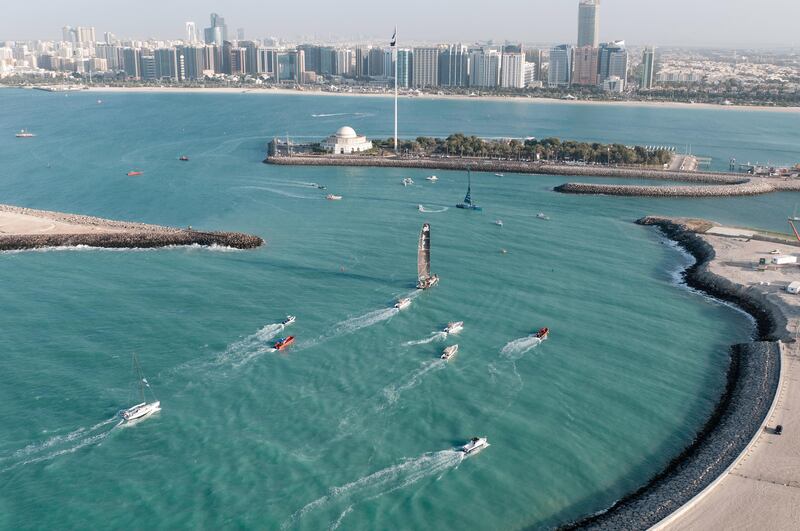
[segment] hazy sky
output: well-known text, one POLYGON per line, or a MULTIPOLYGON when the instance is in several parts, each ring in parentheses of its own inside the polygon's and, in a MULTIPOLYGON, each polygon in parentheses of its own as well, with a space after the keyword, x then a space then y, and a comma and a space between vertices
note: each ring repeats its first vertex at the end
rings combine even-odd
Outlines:
MULTIPOLYGON (((59 39, 63 25, 95 26, 99 40, 105 31, 110 31, 122 38, 182 38, 184 21, 195 21, 200 30, 208 24, 208 14, 214 10, 224 16, 231 31, 244 27, 247 39, 271 36, 293 39, 303 36, 325 40, 331 38, 390 37, 393 26, 399 24, 401 39, 436 41, 516 40, 530 42, 572 42, 576 40, 577 0, 447 0, 405 0, 385 1, 299 0, 293 1, 253 0, 140 0, 125 2, 102 0, 8 0, 0 10, 0 39, 59 39)), ((630 44, 746 46, 793 46, 800 41, 796 36, 800 19, 800 0, 602 0, 600 41, 625 38, 630 44)))

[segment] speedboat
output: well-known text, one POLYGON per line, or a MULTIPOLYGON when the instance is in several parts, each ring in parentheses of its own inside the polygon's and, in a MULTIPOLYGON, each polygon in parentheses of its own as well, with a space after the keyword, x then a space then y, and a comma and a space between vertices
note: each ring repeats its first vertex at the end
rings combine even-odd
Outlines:
POLYGON ((546 215, 545 214, 540 212, 535 216, 539 219, 545 220, 549 220, 550 218, 546 215))
POLYGON ((294 336, 289 336, 284 338, 280 338, 274 343, 273 348, 279 351, 283 350, 289 346, 294 342, 294 336))
POLYGON ((286 326, 290 325, 296 321, 296 317, 291 315, 289 315, 283 320, 281 324, 284 326, 286 326))
POLYGON ((24 129, 20 130, 15 136, 18 138, 31 138, 37 136, 34 134, 29 132, 24 129))
POLYGON ((503 227, 503 221, 499 219, 498 219, 494 221, 494 224, 500 227, 503 227))
POLYGON ((160 401, 150 402, 152 403, 143 402, 120 412, 125 422, 131 422, 148 416, 160 410, 160 401))
POLYGON ((448 334, 454 334, 458 333, 463 330, 464 322, 458 321, 460 322, 451 322, 444 328, 444 332, 448 334))
POLYGON ((459 348, 458 344, 454 344, 456 345, 449 346, 444 349, 442 355, 439 357, 443 360, 447 361, 454 357, 457 353, 459 348))
POLYGON ((316 187, 321 190, 325 190, 328 188, 325 185, 317 184, 316 187))
POLYGON ((184 155, 183 155, 179 157, 180 162, 181 161, 189 161, 189 160, 188 156, 184 155))
POLYGON ((458 448, 458 450, 462 452, 468 456, 474 454, 476 454, 489 446, 490 446, 486 437, 473 437, 468 443, 458 448))
POLYGON ((399 309, 397 310, 402 310, 409 307, 413 301, 409 298, 403 298, 401 299, 400 299, 395 303, 394 308, 399 309))
POLYGON ((425 211, 423 205, 421 204, 418 205, 418 210, 419 212, 423 212, 425 211))
POLYGON ((338 195, 330 194, 329 193, 326 197, 327 200, 335 201, 342 200, 342 196, 338 195))
POLYGON ((537 332, 536 331, 535 337, 543 341, 547 339, 549 334, 549 328, 546 327, 542 328, 537 332))
POLYGON ((139 176, 143 174, 143 172, 141 171, 129 171, 127 174, 127 176, 139 176))
POLYGON ((413 179, 407 177, 402 180, 402 184, 405 186, 413 185, 414 183, 413 179))
POLYGON ((438 181, 438 177, 436 175, 433 175, 426 177, 426 180, 431 182, 435 182, 438 181))
POLYGON ((504 174, 500 173, 495 173, 494 175, 498 177, 504 177, 504 174))

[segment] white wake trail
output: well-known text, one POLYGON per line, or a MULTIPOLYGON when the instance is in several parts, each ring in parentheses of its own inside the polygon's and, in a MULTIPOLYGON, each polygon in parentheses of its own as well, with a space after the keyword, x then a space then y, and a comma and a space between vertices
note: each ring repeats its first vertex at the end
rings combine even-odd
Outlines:
POLYGON ((508 342, 501 351, 501 355, 510 360, 516 360, 529 351, 537 347, 542 343, 541 339, 534 336, 528 336, 508 342))
POLYGON ((392 384, 387 386, 383 389, 383 394, 387 402, 376 408, 379 412, 389 406, 394 405, 399 399, 404 392, 420 384, 424 376, 431 372, 440 370, 446 367, 447 364, 445 360, 437 359, 436 360, 423 362, 417 370, 410 374, 402 384, 396 385, 392 384))
POLYGON ((440 213, 445 212, 450 209, 448 207, 430 208, 426 207, 423 205, 421 209, 418 208, 419 212, 424 213, 440 213))
POLYGON ((429 337, 417 340, 408 341, 404 343, 404 346, 414 346, 428 344, 437 341, 443 341, 448 337, 448 333, 443 331, 437 331, 432 333, 429 337))
POLYGON ((273 339, 286 328, 282 323, 267 324, 255 333, 240 340, 228 346, 224 352, 218 355, 215 361, 216 365, 231 364, 235 367, 239 367, 255 358, 273 350, 272 346, 268 342, 273 339))

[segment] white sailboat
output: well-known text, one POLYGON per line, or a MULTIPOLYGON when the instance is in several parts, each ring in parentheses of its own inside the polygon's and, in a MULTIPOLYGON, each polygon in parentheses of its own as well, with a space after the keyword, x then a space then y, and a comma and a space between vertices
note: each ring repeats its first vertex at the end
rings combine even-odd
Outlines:
POLYGON ((124 422, 127 423, 144 418, 160 410, 160 401, 157 400, 148 381, 144 376, 136 354, 134 352, 133 357, 133 370, 136 377, 139 390, 140 399, 139 403, 120 412, 124 422), (145 395, 145 389, 149 390, 152 397, 152 401, 148 402, 145 395))

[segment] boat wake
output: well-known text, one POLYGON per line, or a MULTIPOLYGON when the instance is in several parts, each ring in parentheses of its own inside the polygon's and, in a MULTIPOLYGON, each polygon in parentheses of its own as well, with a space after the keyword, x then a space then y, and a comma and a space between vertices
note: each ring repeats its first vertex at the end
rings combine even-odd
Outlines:
POLYGON ((228 346, 224 352, 217 356, 214 364, 219 365, 230 364, 234 367, 237 368, 266 353, 272 352, 275 350, 269 342, 285 329, 284 325, 280 323, 276 323, 266 325, 255 333, 240 340, 228 346))
POLYGON ((419 205, 418 208, 419 212, 424 213, 441 213, 446 211, 450 209, 447 207, 437 207, 435 208, 431 207, 427 207, 423 205, 419 205))
POLYGON ((428 344, 437 341, 443 341, 448 337, 448 333, 443 331, 437 331, 432 333, 429 337, 417 340, 408 341, 403 344, 405 346, 414 346, 428 344))
POLYGON ((315 118, 335 117, 350 116, 364 117, 369 115, 366 113, 355 112, 357 113, 337 113, 315 114, 310 115, 315 118))
POLYGON ((66 434, 54 436, 42 442, 31 444, 5 457, 0 457, 0 466, 4 465, 0 473, 9 471, 23 466, 53 459, 64 454, 73 453, 82 448, 98 444, 107 437, 118 427, 123 423, 120 417, 116 415, 89 428, 80 428, 66 434))
POLYGON ((542 343, 541 339, 531 335, 511 341, 505 345, 501 351, 501 355, 505 358, 511 360, 516 360, 529 351, 537 347, 542 343))
POLYGON ((285 529, 296 527, 320 527, 319 525, 301 526, 299 521, 317 511, 327 510, 329 517, 337 516, 328 524, 329 529, 336 529, 358 503, 371 500, 418 482, 423 479, 435 476, 438 478, 451 469, 455 468, 463 461, 465 454, 453 449, 443 451, 426 453, 416 458, 408 458, 397 464, 360 478, 344 485, 330 488, 326 495, 309 503, 292 515, 280 528, 285 529), (347 505, 343 512, 340 508, 342 504, 347 505), (338 508, 330 507, 336 503, 338 508))
POLYGON ((417 370, 410 374, 406 380, 401 384, 397 385, 393 384, 386 386, 383 390, 383 395, 387 402, 375 408, 379 411, 383 410, 388 406, 394 405, 399 399, 402 393, 420 384, 424 376, 431 372, 440 370, 446 367, 446 361, 437 358, 436 360, 423 362, 417 370))

